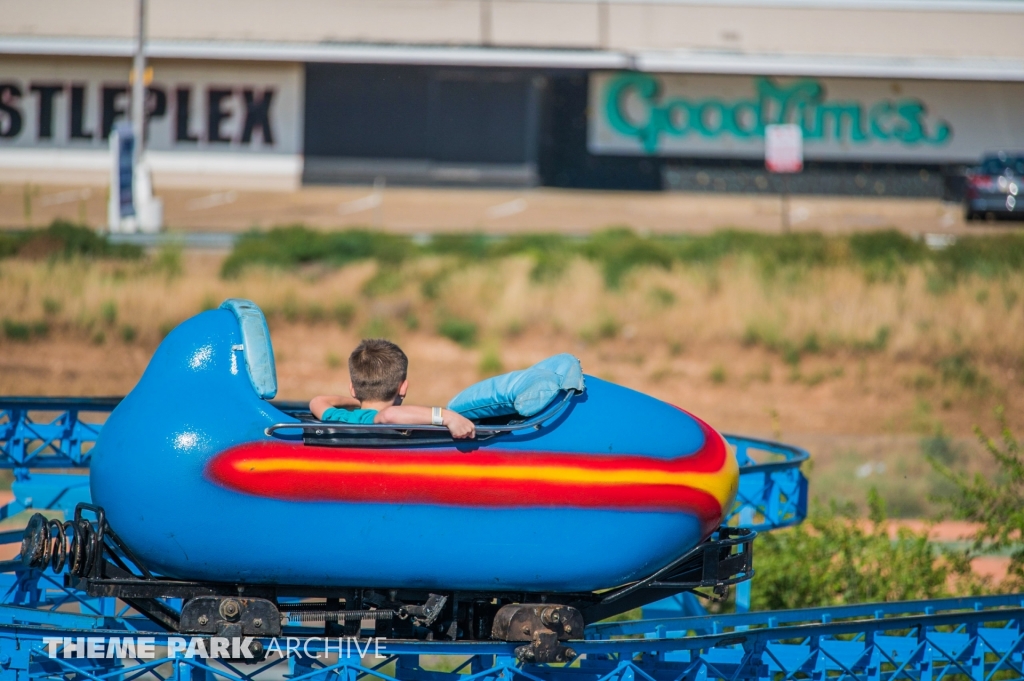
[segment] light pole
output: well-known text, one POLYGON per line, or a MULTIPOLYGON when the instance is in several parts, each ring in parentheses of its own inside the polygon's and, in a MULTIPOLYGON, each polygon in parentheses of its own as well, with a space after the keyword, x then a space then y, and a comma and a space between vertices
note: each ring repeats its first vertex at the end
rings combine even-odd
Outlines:
POLYGON ((131 120, 135 140, 134 157, 136 168, 141 159, 144 144, 145 110, 145 49, 146 17, 147 0, 138 0, 138 12, 137 39, 133 63, 133 77, 131 101, 131 120))
POLYGON ((137 227, 144 232, 157 232, 162 229, 163 213, 162 200, 153 195, 152 179, 149 165, 148 156, 144 154, 146 143, 146 61, 145 54, 147 11, 148 0, 138 0, 138 15, 137 40, 133 63, 133 75, 131 103, 131 122, 135 141, 134 156, 133 192, 136 203, 137 227))

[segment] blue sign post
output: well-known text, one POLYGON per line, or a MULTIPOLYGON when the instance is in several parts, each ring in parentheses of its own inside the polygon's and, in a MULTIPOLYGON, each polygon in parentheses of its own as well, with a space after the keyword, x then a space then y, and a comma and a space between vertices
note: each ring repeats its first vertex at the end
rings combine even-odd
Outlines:
POLYGON ((124 220, 136 216, 133 192, 135 138, 131 124, 126 122, 119 122, 115 126, 110 138, 112 162, 110 200, 108 207, 108 226, 111 232, 121 231, 124 220))

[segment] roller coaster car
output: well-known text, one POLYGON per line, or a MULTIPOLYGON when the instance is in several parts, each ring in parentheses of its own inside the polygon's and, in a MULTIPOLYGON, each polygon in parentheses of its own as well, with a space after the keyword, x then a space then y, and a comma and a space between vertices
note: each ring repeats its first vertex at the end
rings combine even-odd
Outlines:
POLYGON ((454 441, 442 427, 358 425, 318 422, 302 409, 275 407, 276 375, 269 334, 262 311, 250 301, 232 300, 182 323, 164 339, 136 387, 111 414, 92 453, 92 506, 84 506, 65 524, 36 517, 27 529, 21 556, 28 566, 67 569, 67 584, 92 594, 120 597, 171 631, 274 636, 284 624, 324 623, 326 630, 357 634, 363 620, 373 620, 377 634, 404 638, 524 640, 518 655, 539 661, 568 659, 573 653, 559 642, 581 637, 584 625, 679 592, 707 587, 717 592, 752 575, 751 532, 719 527, 737 492, 738 468, 722 437, 697 417, 650 397, 588 375, 584 392, 566 392, 535 417, 481 422, 476 441, 454 441), (181 611, 168 607, 163 598, 183 598, 181 611))

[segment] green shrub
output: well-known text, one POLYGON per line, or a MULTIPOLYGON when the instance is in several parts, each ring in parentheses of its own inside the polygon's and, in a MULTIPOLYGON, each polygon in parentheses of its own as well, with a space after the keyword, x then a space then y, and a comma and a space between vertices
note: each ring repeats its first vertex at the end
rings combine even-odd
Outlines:
POLYGON ((817 333, 812 331, 805 336, 801 344, 800 349, 800 353, 815 354, 819 353, 823 350, 817 333))
POLYGON ((675 251, 678 258, 685 263, 698 264, 713 264, 728 256, 742 254, 759 252, 770 237, 762 234, 732 230, 719 230, 706 235, 697 235, 682 237, 677 241, 675 251))
POLYGON ((112 301, 105 301, 100 308, 100 316, 102 320, 106 325, 111 326, 115 324, 118 312, 116 302, 112 301))
POLYGON ((975 363, 972 353, 967 350, 963 350, 940 359, 936 366, 944 383, 953 383, 963 388, 977 388, 982 386, 985 378, 975 363))
POLYGON ((725 367, 721 363, 714 365, 709 374, 709 379, 714 383, 720 385, 726 383, 727 376, 725 367))
POLYGON ((670 268, 674 260, 674 253, 664 242, 649 238, 644 238, 627 229, 612 229, 592 235, 582 246, 582 253, 600 265, 604 275, 606 286, 613 289, 619 287, 624 276, 635 267, 652 266, 664 269, 670 268))
POLYGON ((354 304, 348 301, 343 301, 336 304, 333 309, 332 314, 333 318, 341 327, 346 328, 350 326, 356 311, 354 304))
POLYGON ((896 230, 885 230, 881 231, 859 232, 848 237, 850 252, 856 261, 866 265, 879 264, 892 265, 918 262, 928 255, 927 247, 920 241, 912 238, 896 230))
POLYGON ((321 304, 314 302, 306 305, 304 315, 306 322, 313 324, 317 324, 323 321, 326 317, 326 312, 321 304))
POLYGON ((183 271, 183 247, 181 243, 175 242, 169 242, 160 247, 155 256, 153 262, 153 267, 155 271, 162 272, 169 278, 173 278, 181 275, 183 271))
POLYGON ((362 329, 361 335, 365 338, 391 338, 394 334, 391 326, 386 319, 374 316, 368 321, 362 329))
POLYGON ((17 235, 7 232, 0 231, 0 259, 12 256, 16 254, 22 240, 17 235))
POLYGON ((958 238, 955 243, 942 250, 935 252, 932 257, 942 270, 954 277, 961 274, 971 273, 990 276, 1010 270, 1019 270, 1024 268, 1024 234, 1001 234, 985 236, 966 236, 958 238))
POLYGON ((7 339, 15 341, 27 342, 31 337, 31 328, 29 324, 5 318, 4 317, 2 324, 4 335, 7 339))
POLYGON ((374 297, 394 292, 401 288, 404 282, 404 278, 400 270, 394 267, 381 267, 374 275, 363 284, 362 289, 362 293, 368 297, 374 297))
POLYGON ((425 278, 421 283, 421 293, 423 297, 429 300, 436 300, 440 295, 442 287, 453 271, 449 268, 443 268, 425 278))
POLYGON ((129 259, 139 259, 143 254, 143 249, 139 246, 127 244, 114 244, 88 227, 57 219, 44 229, 9 233, 0 235, 0 258, 12 256, 68 258, 79 257, 129 259))
MULTIPOLYGON (((535 262, 530 276, 536 281, 546 281, 558 277, 575 256, 587 257, 601 268, 608 288, 620 287, 623 277, 636 267, 670 268, 675 261, 687 264, 713 264, 726 257, 751 257, 769 276, 783 268, 812 268, 851 264, 863 266, 869 279, 878 274, 886 277, 906 264, 929 263, 931 287, 941 294, 948 282, 965 273, 989 275, 1024 267, 1024 235, 965 236, 949 247, 935 252, 920 241, 893 230, 829 236, 815 232, 771 234, 722 229, 706 235, 642 236, 626 228, 610 229, 580 238, 556 234, 528 234, 502 238, 480 234, 441 234, 425 239, 365 230, 318 231, 297 225, 243 235, 222 267, 222 276, 233 277, 245 267, 256 264, 286 268, 313 262, 339 267, 359 259, 376 259, 384 270, 417 255, 438 255, 456 258, 461 264, 511 256, 527 256, 535 262)), ((440 286, 455 265, 448 264, 422 283, 424 297, 436 298, 440 286)), ((0 254, 11 247, 0 240, 0 254)))
POLYGON ((989 479, 977 474, 972 477, 962 472, 953 470, 942 457, 934 454, 928 458, 936 471, 952 485, 953 489, 937 498, 957 518, 981 524, 981 529, 975 534, 972 552, 977 553, 1009 552, 1011 560, 1008 572, 1009 579, 1000 586, 1007 591, 1024 589, 1024 453, 1020 442, 1009 429, 1003 409, 999 408, 996 415, 1000 425, 1000 442, 989 437, 977 426, 974 431, 988 454, 994 459, 998 472, 989 479))
POLYGON ((437 330, 440 335, 453 341, 465 347, 469 347, 475 344, 477 337, 478 328, 474 322, 453 317, 445 317, 438 325, 437 330))
POLYGON ((56 299, 48 297, 45 297, 42 302, 44 314, 51 316, 58 314, 63 308, 62 302, 56 299))
POLYGON ((924 532, 916 533, 901 527, 894 541, 890 537, 883 502, 874 489, 869 493, 870 523, 859 522, 853 510, 835 505, 814 507, 806 522, 790 529, 761 534, 756 541, 756 575, 752 583, 752 608, 760 610, 801 608, 869 602, 927 599, 951 595, 950 584, 959 593, 980 593, 985 585, 971 573, 969 562, 957 554, 940 554, 924 532))
POLYGON ((335 266, 342 266, 358 260, 375 259, 382 263, 397 264, 412 253, 414 246, 410 239, 381 232, 356 229, 330 232, 316 231, 297 225, 272 229, 268 232, 252 231, 244 235, 237 241, 231 254, 222 264, 221 275, 227 278, 237 276, 245 267, 255 264, 282 267, 293 267, 304 263, 323 262, 335 266))
POLYGON ((884 325, 877 329, 874 339, 865 346, 867 350, 876 351, 881 351, 886 348, 891 334, 890 326, 884 325))
POLYGON ((921 439, 921 450, 926 459, 936 462, 944 466, 950 466, 956 464, 963 457, 963 447, 954 443, 951 437, 942 430, 938 430, 935 434, 921 439))
POLYGON ((486 258, 493 257, 496 246, 495 241, 482 234, 441 234, 432 236, 428 242, 423 245, 424 251, 438 255, 453 256, 474 260, 481 260, 486 258))
POLYGON ((479 366, 479 372, 483 377, 488 377, 500 374, 504 371, 504 365, 496 348, 488 348, 482 355, 479 366))
POLYGON ((589 343, 605 340, 610 340, 618 336, 622 325, 612 315, 603 315, 594 326, 585 328, 580 333, 580 337, 584 342, 589 343))
POLYGON ((530 274, 532 280, 540 282, 556 280, 564 271, 578 250, 579 243, 571 241, 568 237, 552 234, 537 234, 533 235, 521 235, 511 238, 503 246, 499 245, 495 248, 494 255, 499 256, 504 253, 529 256, 535 262, 530 274))
POLYGON ((673 306, 676 301, 676 295, 670 290, 661 286, 652 288, 649 294, 651 301, 657 306, 667 308, 673 306))
POLYGON ((829 241, 823 234, 815 232, 804 232, 800 233, 790 233, 768 237, 763 243, 762 249, 758 255, 763 265, 771 267, 786 265, 821 266, 834 263, 834 259, 831 252, 829 241))
POLYGON ((8 318, 4 318, 1 325, 4 337, 10 340, 18 342, 28 342, 33 339, 47 336, 50 330, 49 323, 44 320, 40 320, 32 322, 22 322, 14 320, 8 318))

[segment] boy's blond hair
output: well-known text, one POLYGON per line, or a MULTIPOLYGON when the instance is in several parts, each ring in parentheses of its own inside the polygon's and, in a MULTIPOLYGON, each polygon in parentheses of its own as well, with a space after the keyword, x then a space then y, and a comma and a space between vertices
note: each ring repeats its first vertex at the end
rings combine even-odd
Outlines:
POLYGON ((395 398, 402 383, 407 378, 408 359, 404 352, 395 344, 385 339, 364 339, 351 354, 348 361, 350 378, 355 391, 355 398, 361 401, 389 401, 395 398))

